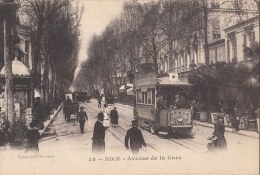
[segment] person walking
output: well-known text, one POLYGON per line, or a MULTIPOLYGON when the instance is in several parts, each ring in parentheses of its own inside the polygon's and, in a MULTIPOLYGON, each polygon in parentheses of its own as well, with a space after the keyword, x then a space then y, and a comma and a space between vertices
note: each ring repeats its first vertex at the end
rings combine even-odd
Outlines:
POLYGON ((114 107, 113 111, 112 109, 110 113, 111 123, 112 127, 116 127, 118 124, 118 117, 119 119, 118 113, 116 109, 118 108, 114 107))
POLYGON ((77 114, 77 122, 81 123, 80 124, 80 128, 82 135, 84 133, 84 129, 85 121, 89 119, 88 118, 86 112, 84 111, 84 107, 82 106, 81 105, 80 110, 77 114))
POLYGON ((101 101, 102 97, 100 97, 102 96, 98 97, 98 108, 101 108, 101 101))
POLYGON ((103 113, 99 113, 97 117, 98 119, 95 124, 94 127, 93 135, 92 140, 92 153, 95 154, 104 154, 105 150, 105 129, 106 129, 103 125, 102 123, 104 119, 104 117, 103 113))
POLYGON ((139 153, 139 149, 142 148, 142 144, 145 148, 146 146, 146 144, 143 137, 142 133, 140 129, 138 129, 138 120, 133 120, 132 123, 132 128, 130 128, 127 132, 125 139, 125 146, 128 151, 129 149, 129 138, 130 140, 130 146, 132 153, 136 155, 137 154, 139 153))
POLYGON ((25 152, 27 153, 28 152, 34 152, 38 153, 39 152, 38 141, 40 138, 40 134, 37 127, 36 128, 36 124, 35 122, 31 122, 30 124, 30 128, 28 130, 26 134, 26 138, 28 139, 28 144, 27 148, 25 152))
POLYGON ((69 122, 70 120, 71 105, 71 103, 72 103, 70 98, 67 96, 67 99, 64 101, 63 106, 63 110, 65 117, 65 121, 69 122))
POLYGON ((110 126, 110 120, 108 107, 106 106, 108 106, 105 102, 104 106, 103 111, 102 109, 104 117, 103 126, 107 128, 111 127, 110 126))
POLYGON ((227 148, 226 140, 224 136, 225 129, 224 122, 224 116, 219 114, 218 115, 218 120, 215 124, 215 126, 214 124, 215 129, 212 135, 217 137, 215 145, 216 150, 226 150, 227 148))

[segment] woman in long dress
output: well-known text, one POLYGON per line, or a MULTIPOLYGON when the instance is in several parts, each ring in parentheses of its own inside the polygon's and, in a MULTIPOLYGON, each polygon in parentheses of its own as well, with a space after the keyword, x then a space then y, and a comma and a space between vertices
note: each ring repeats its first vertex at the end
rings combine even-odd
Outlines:
POLYGON ((108 104, 104 104, 103 113, 104 117, 103 124, 104 127, 110 127, 110 122, 109 111, 107 105, 108 104))

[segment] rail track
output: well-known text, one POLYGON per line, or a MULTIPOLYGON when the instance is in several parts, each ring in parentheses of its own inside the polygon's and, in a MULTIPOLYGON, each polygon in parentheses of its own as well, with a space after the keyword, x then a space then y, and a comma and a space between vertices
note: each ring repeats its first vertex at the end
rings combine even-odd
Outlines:
MULTIPOLYGON (((188 135, 184 133, 180 133, 172 135, 167 135, 165 138, 171 142, 172 142, 191 151, 199 153, 202 153, 207 151, 207 148, 205 144, 192 140, 192 138, 188 135)), ((121 138, 124 137, 126 133, 126 129, 121 126, 116 127, 118 128, 109 128, 109 131, 119 140, 123 143, 124 143, 124 140, 121 138), (124 136, 123 135, 124 133, 124 136)), ((124 121, 129 122, 129 127, 131 122, 131 121, 127 115, 122 113, 123 112, 119 112, 120 118, 121 119, 126 120, 124 121)), ((95 115, 97 115, 98 111, 92 105, 88 104, 87 105, 88 107, 95 111, 95 115)), ((152 145, 147 144, 147 146, 148 146, 157 152, 159 152, 158 150, 151 146, 152 145)), ((145 130, 144 131, 149 133, 152 134, 149 131, 145 130)), ((158 136, 160 136, 159 134, 158 136)), ((164 137, 163 135, 162 137, 164 137)))
MULTIPOLYGON (((108 128, 107 130, 118 140, 124 145, 125 143, 125 141, 124 141, 127 130, 128 129, 126 129, 121 126, 117 126, 116 128, 108 128)), ((146 143, 147 149, 142 148, 142 150, 146 153, 151 154, 152 152, 161 153, 158 150, 148 143, 146 143)), ((99 111, 95 109, 95 108, 88 104, 87 103, 87 108, 86 108, 91 115, 96 118, 96 117, 99 112, 99 111)), ((127 121, 130 121, 128 120, 124 119, 127 121)))

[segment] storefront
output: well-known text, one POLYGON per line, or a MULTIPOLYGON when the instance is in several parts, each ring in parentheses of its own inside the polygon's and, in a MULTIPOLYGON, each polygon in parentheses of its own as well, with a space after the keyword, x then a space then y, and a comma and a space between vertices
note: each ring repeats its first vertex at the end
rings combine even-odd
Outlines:
MULTIPOLYGON (((30 75, 30 73, 27 67, 21 62, 16 59, 12 61, 12 70, 14 86, 14 106, 15 114, 16 118, 25 121, 28 114, 28 111, 31 111, 32 103, 31 97, 32 87, 32 79, 30 75)), ((1 117, 1 121, 3 121, 5 117, 5 67, 3 67, 0 73, 0 80, 1 86, 0 93, 1 93, 0 97, 1 117)))

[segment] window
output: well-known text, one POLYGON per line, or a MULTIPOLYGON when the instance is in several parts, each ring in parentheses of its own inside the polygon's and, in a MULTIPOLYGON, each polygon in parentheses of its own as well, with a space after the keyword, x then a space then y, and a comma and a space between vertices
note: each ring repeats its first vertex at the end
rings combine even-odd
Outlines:
POLYGON ((154 104, 154 100, 155 96, 154 98, 155 94, 155 90, 153 89, 148 89, 147 94, 147 104, 154 104))
POLYGON ((246 46, 247 46, 247 35, 245 33, 243 36, 243 45, 246 46))
POLYGON ((214 31, 213 33, 212 31, 213 39, 220 39, 220 32, 218 32, 214 31))
POLYGON ((151 104, 152 102, 152 91, 149 89, 147 92, 147 100, 148 98, 147 103, 147 104, 151 104))
POLYGON ((142 95, 141 90, 137 90, 137 103, 142 103, 142 95))
POLYGON ((147 104, 147 92, 142 92, 142 102, 140 103, 147 104))
POLYGON ((214 1, 212 2, 211 3, 211 8, 214 9, 219 9, 220 7, 220 6, 219 2, 214 1))
POLYGON ((184 57, 184 66, 183 64, 184 68, 187 68, 187 54, 185 52, 184 57))
POLYGON ((217 52, 218 48, 216 46, 215 51, 215 61, 214 59, 213 63, 217 63, 217 52))
POLYGON ((28 66, 29 66, 29 61, 28 54, 25 54, 24 57, 24 64, 28 66))
POLYGON ((27 40, 25 40, 25 52, 28 53, 29 53, 29 41, 27 40))
POLYGON ((230 40, 227 40, 227 60, 229 63, 230 57, 230 40))

